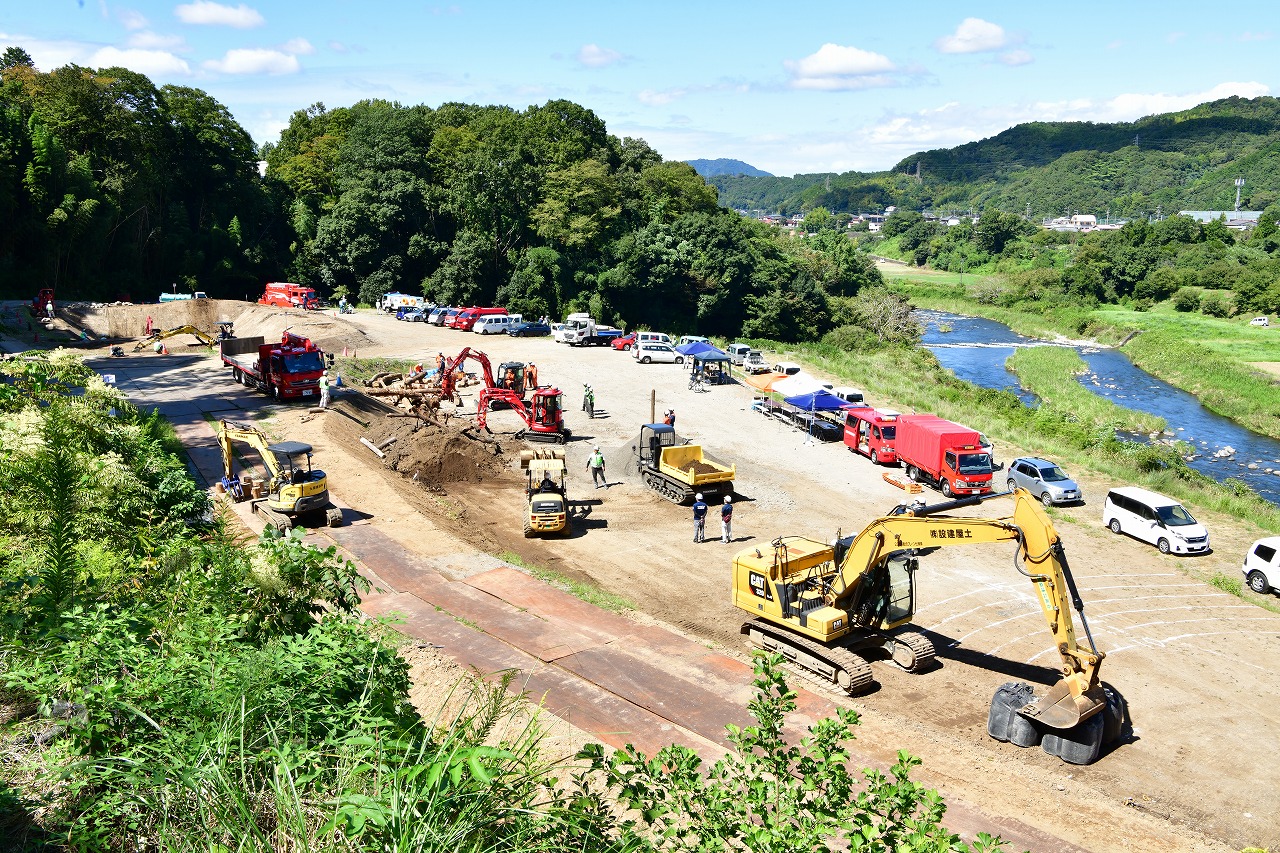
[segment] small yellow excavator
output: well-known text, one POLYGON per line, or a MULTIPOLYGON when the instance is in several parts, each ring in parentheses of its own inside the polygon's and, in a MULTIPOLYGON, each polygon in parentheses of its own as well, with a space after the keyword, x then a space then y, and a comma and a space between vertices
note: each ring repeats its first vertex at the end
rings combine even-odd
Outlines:
POLYGON ((218 341, 234 338, 233 323, 229 321, 219 321, 218 325, 219 329, 216 337, 192 325, 185 325, 166 330, 156 330, 135 344, 134 351, 138 351, 171 337, 183 334, 192 334, 202 346, 214 347, 218 341))
POLYGON ((886 657, 909 673, 924 671, 935 660, 935 648, 927 636, 914 630, 896 630, 909 623, 916 609, 915 577, 920 557, 946 546, 1016 542, 1015 568, 1032 583, 1061 661, 1062 678, 1037 700, 1030 685, 1008 682, 997 691, 988 714, 989 735, 1024 747, 1041 743, 1046 751, 1074 764, 1090 764, 1119 734, 1124 715, 1118 698, 1098 680, 1104 653, 1096 648, 1084 617, 1084 606, 1069 569, 1061 541, 1037 499, 1020 489, 926 506, 921 502, 896 507, 889 515, 875 519, 859 534, 829 544, 802 537, 778 537, 769 549, 749 548, 738 553, 733 562, 733 604, 755 616, 740 628, 756 647, 782 654, 788 661, 852 695, 869 690, 873 680, 868 659, 886 657), (1013 497, 1013 515, 999 518, 971 517, 942 514, 998 497, 1013 497), (1071 611, 1078 613, 1088 641, 1087 649, 1077 643, 1071 611))
POLYGON ((234 501, 251 500, 253 510, 265 516, 271 526, 283 531, 289 530, 308 514, 323 519, 331 528, 342 525, 342 512, 330 502, 325 472, 311 467, 312 445, 294 441, 271 442, 257 427, 220 420, 216 435, 222 452, 224 467, 223 489, 234 501), (234 446, 236 442, 245 443, 257 451, 269 473, 263 496, 256 499, 234 474, 234 446))
POLYGON ((524 536, 528 539, 541 534, 569 534, 569 500, 567 496, 565 453, 562 448, 521 451, 520 463, 527 473, 526 497, 528 502, 524 526, 524 536))

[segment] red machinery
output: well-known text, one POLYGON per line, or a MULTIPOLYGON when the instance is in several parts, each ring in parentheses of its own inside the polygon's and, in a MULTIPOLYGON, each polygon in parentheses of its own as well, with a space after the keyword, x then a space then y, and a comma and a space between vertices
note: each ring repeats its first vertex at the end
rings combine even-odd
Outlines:
POLYGON ((456 400, 456 377, 461 366, 468 358, 478 361, 482 368, 485 384, 478 397, 476 418, 478 426, 487 430, 487 414, 496 405, 504 405, 514 411, 525 423, 527 428, 521 435, 532 440, 566 442, 571 432, 564 427, 562 394, 557 388, 549 386, 533 388, 532 399, 525 401, 525 365, 514 362, 503 363, 499 368, 500 382, 495 382, 490 362, 486 354, 466 347, 454 358, 446 360, 441 366, 440 385, 442 398, 456 400))
POLYGON ((271 305, 284 308, 299 308, 309 310, 318 310, 319 304, 314 289, 306 286, 288 282, 268 282, 265 287, 263 296, 259 299, 259 303, 265 305, 271 305))
POLYGON ((54 290, 51 288, 42 288, 38 293, 31 301, 31 310, 38 316, 44 316, 47 311, 47 305, 54 301, 54 290))
POLYGON ((285 330, 279 343, 268 343, 261 337, 221 339, 220 350, 222 361, 233 370, 233 378, 240 384, 270 393, 277 399, 289 399, 303 397, 319 397, 319 379, 325 368, 325 355, 311 340, 285 330))

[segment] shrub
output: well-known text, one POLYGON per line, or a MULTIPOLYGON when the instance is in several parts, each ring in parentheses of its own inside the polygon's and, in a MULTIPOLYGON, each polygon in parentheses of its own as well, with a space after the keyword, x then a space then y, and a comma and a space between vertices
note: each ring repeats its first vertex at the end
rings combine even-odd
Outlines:
POLYGON ((1208 292, 1203 294, 1200 303, 1200 311, 1209 316, 1223 318, 1230 317, 1235 311, 1235 306, 1233 300, 1225 294, 1218 292, 1208 292))
POLYGON ((1186 287, 1182 287, 1177 290, 1172 297, 1173 305, 1176 311, 1183 312, 1189 312, 1197 310, 1200 306, 1201 300, 1201 292, 1197 289, 1186 287))

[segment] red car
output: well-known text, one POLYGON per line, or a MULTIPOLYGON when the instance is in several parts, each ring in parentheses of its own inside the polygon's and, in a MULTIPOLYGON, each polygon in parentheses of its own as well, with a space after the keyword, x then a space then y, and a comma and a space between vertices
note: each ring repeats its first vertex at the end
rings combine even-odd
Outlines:
POLYGON ((634 346, 637 333, 633 332, 626 335, 614 339, 611 344, 614 349, 622 351, 628 351, 634 346))

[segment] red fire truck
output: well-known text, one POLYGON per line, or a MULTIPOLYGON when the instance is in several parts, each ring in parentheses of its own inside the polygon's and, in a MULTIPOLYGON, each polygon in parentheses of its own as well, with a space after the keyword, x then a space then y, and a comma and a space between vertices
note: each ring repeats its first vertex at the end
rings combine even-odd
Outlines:
POLYGON ((265 288, 264 295, 259 299, 259 304, 288 308, 299 308, 309 310, 315 310, 319 308, 319 303, 313 288, 289 282, 268 282, 265 288))
POLYGON ((874 463, 885 465, 896 465, 898 459, 895 444, 899 413, 891 410, 878 410, 865 405, 847 410, 844 429, 844 441, 850 451, 866 456, 874 463))

